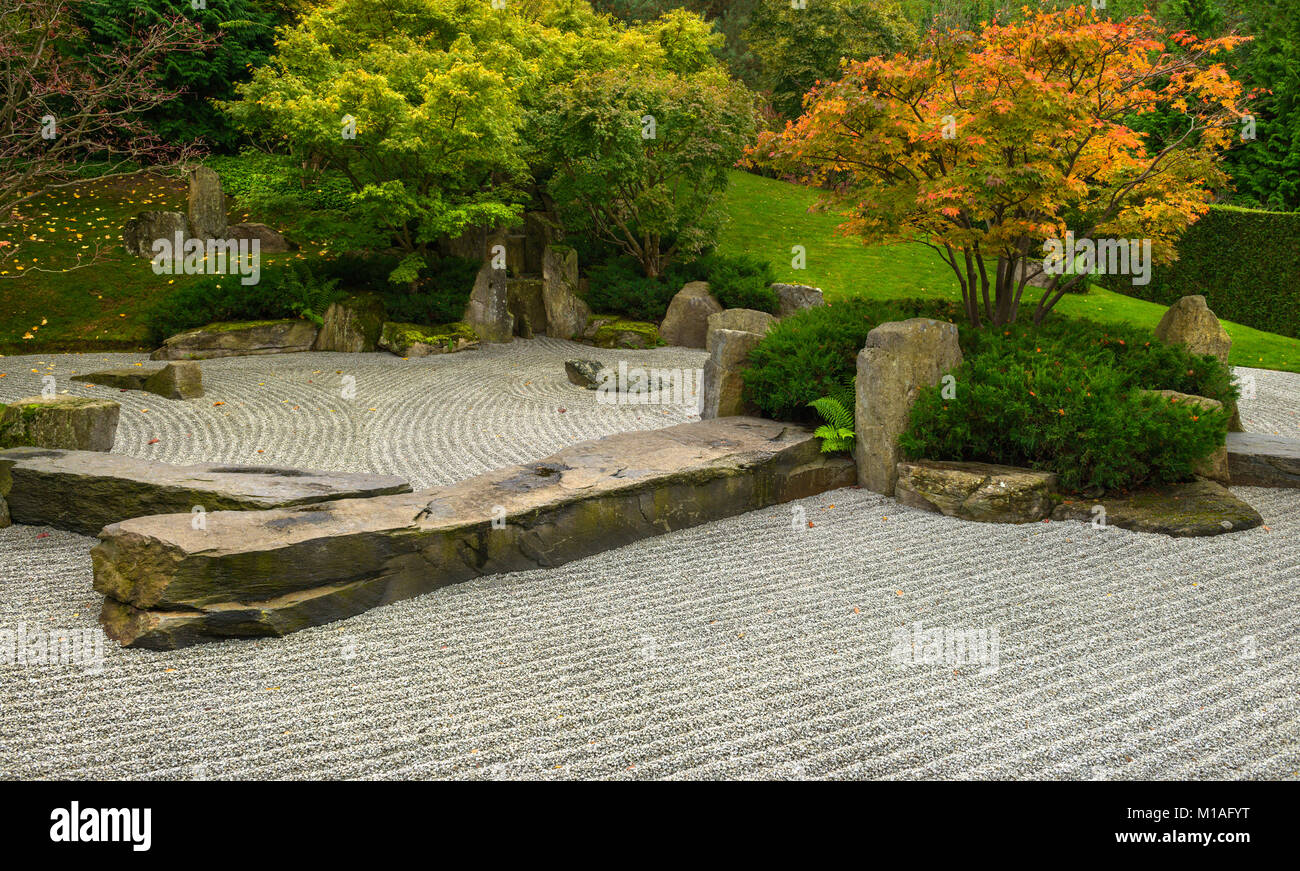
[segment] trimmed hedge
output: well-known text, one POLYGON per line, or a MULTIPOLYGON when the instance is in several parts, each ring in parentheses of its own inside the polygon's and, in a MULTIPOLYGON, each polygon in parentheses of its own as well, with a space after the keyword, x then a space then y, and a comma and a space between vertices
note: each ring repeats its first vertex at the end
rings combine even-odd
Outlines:
POLYGON ((1099 283, 1114 291, 1168 306, 1184 295, 1201 294, 1218 317, 1284 336, 1300 338, 1300 212, 1272 212, 1227 206, 1212 206, 1210 211, 1188 229, 1178 244, 1179 260, 1170 265, 1153 267, 1152 281, 1144 286, 1133 286, 1127 276, 1098 276, 1099 283))

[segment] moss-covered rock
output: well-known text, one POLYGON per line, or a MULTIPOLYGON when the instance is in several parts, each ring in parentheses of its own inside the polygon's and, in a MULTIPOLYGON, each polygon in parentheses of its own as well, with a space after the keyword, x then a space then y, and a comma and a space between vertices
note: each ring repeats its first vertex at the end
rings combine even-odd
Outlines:
POLYGON ((463 321, 437 326, 428 326, 399 322, 384 322, 377 347, 403 357, 421 357, 437 354, 451 353, 479 346, 479 338, 473 327, 463 321))
POLYGON ((598 347, 637 349, 652 348, 663 344, 656 324, 633 321, 613 316, 596 315, 589 319, 586 335, 590 336, 590 341, 598 347))
POLYGON ((1113 495, 1094 500, 1064 500, 1053 511, 1052 520, 1099 521, 1105 525, 1141 532, 1160 533, 1174 537, 1194 537, 1209 536, 1250 529, 1263 524, 1260 514, 1217 482, 1199 478, 1192 482, 1158 486, 1120 495, 1113 495))
POLYGON ((110 451, 113 447, 120 414, 120 405, 112 401, 78 396, 28 397, 7 405, 0 404, 0 449, 25 446, 69 450, 110 451))

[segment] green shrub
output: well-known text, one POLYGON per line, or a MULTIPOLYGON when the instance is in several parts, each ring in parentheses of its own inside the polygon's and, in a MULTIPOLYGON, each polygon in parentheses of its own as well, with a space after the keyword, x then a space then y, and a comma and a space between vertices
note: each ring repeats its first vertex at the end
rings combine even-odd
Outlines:
POLYGON ((207 276, 182 286, 153 307, 145 319, 150 340, 156 344, 175 334, 214 322, 277 319, 302 317, 318 323, 328 305, 341 296, 336 280, 323 278, 319 264, 297 261, 289 265, 264 265, 257 285, 243 285, 238 274, 207 276))
POLYGON ((443 257, 427 269, 421 277, 417 292, 413 293, 385 281, 386 286, 381 290, 389 320, 431 325, 457 322, 462 319, 481 264, 473 260, 457 257, 443 257))
POLYGON ((774 326, 749 356, 750 365, 743 374, 745 399, 754 403, 767 416, 778 420, 811 421, 816 416, 808 404, 822 397, 833 395, 856 377, 856 358, 872 328, 884 322, 922 316, 954 321, 960 314, 958 304, 944 300, 871 300, 855 298, 801 311, 787 317, 774 326))
POLYGON ((586 299, 593 311, 621 315, 634 320, 659 323, 663 318, 672 298, 681 288, 680 284, 675 286, 663 278, 646 278, 636 261, 629 257, 617 257, 587 270, 589 284, 586 299))
POLYGON ((913 407, 910 426, 899 442, 909 458, 988 462, 1053 471, 1065 491, 1092 493, 1188 479, 1196 463, 1223 444, 1229 416, 1223 411, 1204 412, 1142 392, 1143 388, 1180 390, 1191 385, 1210 393, 1221 383, 1220 398, 1232 398, 1235 388, 1221 380, 1227 369, 1212 358, 1193 358, 1180 348, 1170 353, 1148 333, 1108 341, 1097 337, 1105 328, 1075 320, 1037 331, 1017 326, 1001 334, 975 331, 963 337, 965 360, 955 372, 955 398, 945 399, 939 386, 923 389, 913 407))
POLYGON ((748 256, 729 256, 707 254, 687 263, 674 264, 660 278, 646 278, 635 260, 629 257, 614 257, 586 270, 589 281, 587 301, 595 311, 621 315, 637 320, 657 323, 662 320, 673 297, 685 284, 696 281, 708 281, 711 293, 724 308, 749 308, 776 314, 779 310, 779 296, 769 287, 776 279, 770 263, 748 256))
POLYGON ((669 283, 679 288, 690 281, 707 281, 710 286, 710 292, 725 309, 738 308, 752 309, 774 314, 779 313, 779 296, 770 286, 776 279, 771 263, 748 255, 732 256, 706 254, 689 263, 668 270, 669 283))
POLYGON ((1186 295, 1203 294, 1210 308, 1221 318, 1285 336, 1300 338, 1300 212, 1271 212, 1213 205, 1207 213, 1188 229, 1178 243, 1179 260, 1167 266, 1153 266, 1151 283, 1135 287, 1126 276, 1102 276, 1099 281, 1110 290, 1167 305, 1186 295))

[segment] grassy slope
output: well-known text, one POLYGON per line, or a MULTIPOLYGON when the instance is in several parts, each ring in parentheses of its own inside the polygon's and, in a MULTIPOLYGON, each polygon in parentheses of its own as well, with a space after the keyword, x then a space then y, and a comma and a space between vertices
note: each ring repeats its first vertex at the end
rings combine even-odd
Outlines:
MULTIPOLYGON (((100 181, 52 192, 21 209, 26 221, 19 226, 0 231, 0 354, 33 353, 62 350, 133 350, 145 347, 144 315, 156 299, 195 277, 155 275, 147 259, 129 257, 121 247, 122 228, 127 219, 144 210, 185 211, 186 186, 178 180, 143 174, 124 179, 100 181), (78 254, 90 260, 97 245, 103 246, 99 262, 65 272, 43 272, 76 266, 78 254)), ((297 255, 266 255, 264 265, 297 255)), ((232 222, 247 219, 243 215, 231 215, 232 222)))
MULTIPOLYGON (((750 253, 770 260, 775 265, 778 280, 820 286, 829 300, 853 296, 884 298, 906 296, 960 298, 960 288, 953 273, 932 250, 920 244, 868 247, 835 231, 840 219, 832 214, 807 212, 815 199, 814 191, 737 171, 732 176, 728 200, 731 222, 724 232, 718 250, 728 254, 750 253), (806 270, 790 268, 793 245, 803 245, 807 251, 806 270)), ((1094 287, 1086 294, 1068 294, 1055 309, 1064 313, 1105 322, 1123 321, 1155 329, 1166 307, 1094 287)), ((1224 321, 1233 341, 1231 364, 1300 372, 1300 341, 1224 321)))
MULTIPOLYGON (((0 237, 0 354, 143 348, 145 340, 144 314, 158 297, 191 278, 154 275, 147 260, 128 257, 119 246, 123 222, 141 210, 184 210, 185 187, 177 180, 143 175, 126 180, 96 182, 51 194, 26 208, 27 223, 0 237), (40 272, 41 268, 60 269, 75 264, 77 254, 89 255, 97 242, 106 246, 107 260, 66 273, 40 272)), ((961 297, 954 276, 930 249, 917 245, 868 248, 837 233, 834 215, 807 213, 815 195, 806 189, 736 171, 728 198, 731 220, 719 247, 723 253, 750 253, 772 260, 780 280, 821 286, 831 300, 857 294, 875 297, 928 296, 961 297), (807 248, 807 270, 790 269, 791 247, 798 243, 807 248)), ((1232 363, 1300 372, 1300 341, 1224 322, 1233 340, 1232 363)), ((1105 321, 1126 321, 1154 328, 1165 308, 1098 288, 1085 295, 1068 295, 1058 307, 1061 311, 1105 321)), ((265 263, 303 254, 266 256, 265 263)))

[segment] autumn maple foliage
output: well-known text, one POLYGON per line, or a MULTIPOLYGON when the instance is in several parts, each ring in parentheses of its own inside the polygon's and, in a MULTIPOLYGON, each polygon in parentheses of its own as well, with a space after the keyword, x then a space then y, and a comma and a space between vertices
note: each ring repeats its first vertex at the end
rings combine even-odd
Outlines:
MULTIPOLYGON (((804 115, 778 133, 766 133, 750 153, 753 160, 823 188, 823 205, 845 215, 841 230, 871 243, 920 242, 934 248, 957 275, 971 324, 1014 322, 1029 280, 1044 272, 1044 242, 1072 232, 1076 240, 1148 239, 1156 263, 1171 261, 1179 234, 1207 210, 1213 191, 1226 183, 1219 156, 1239 138, 1245 110, 1242 89, 1215 58, 1244 40, 1237 36, 1203 40, 1187 32, 1167 33, 1148 14, 1115 21, 1100 18, 1084 5, 1006 25, 990 24, 977 34, 960 31, 931 32, 915 54, 846 63, 841 80, 820 85, 807 96, 804 115), (1183 113, 1180 125, 1158 143, 1130 127, 1137 116, 1159 110, 1183 113)), ((1080 275, 1055 275, 1041 293, 1033 318, 1039 323, 1080 275)))

